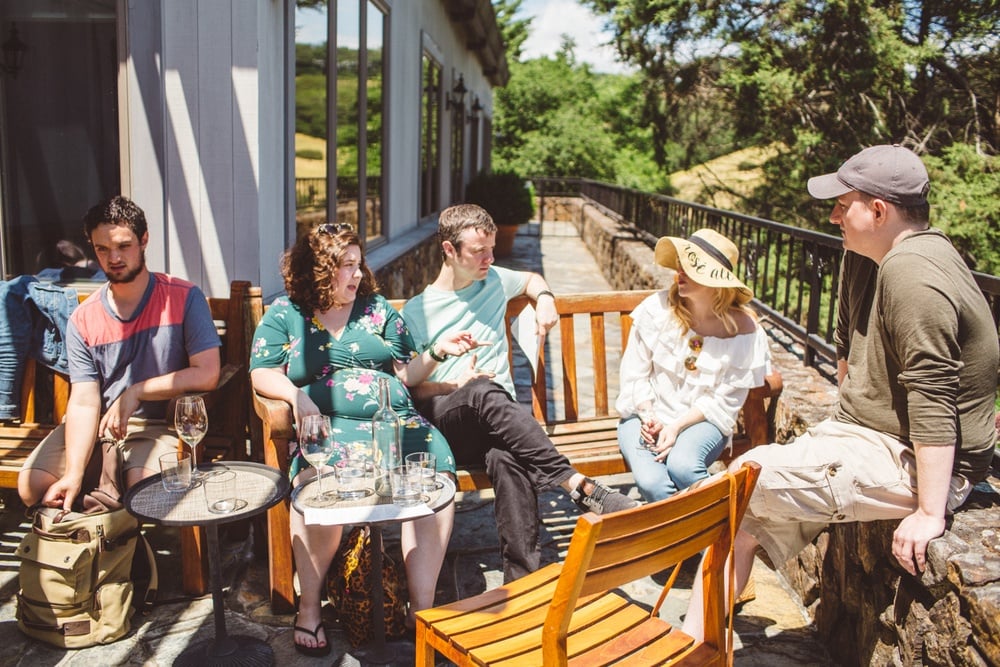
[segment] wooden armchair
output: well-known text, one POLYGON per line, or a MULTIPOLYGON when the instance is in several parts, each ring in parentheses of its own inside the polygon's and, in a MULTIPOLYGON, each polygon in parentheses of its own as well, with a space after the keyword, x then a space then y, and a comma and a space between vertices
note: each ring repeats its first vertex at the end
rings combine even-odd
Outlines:
POLYGON ((444 606, 417 612, 416 666, 434 666, 435 650, 457 665, 603 665, 617 663, 660 665, 667 664, 725 665, 731 648, 726 625, 727 614, 732 613, 732 597, 726 598, 727 561, 735 531, 741 520, 761 468, 749 462, 733 475, 718 475, 697 487, 662 501, 603 516, 588 513, 578 519, 564 564, 554 564, 494 590, 444 606), (641 606, 614 589, 639 578, 676 566, 709 547, 702 571, 705 595, 704 616, 705 639, 700 643, 641 606))

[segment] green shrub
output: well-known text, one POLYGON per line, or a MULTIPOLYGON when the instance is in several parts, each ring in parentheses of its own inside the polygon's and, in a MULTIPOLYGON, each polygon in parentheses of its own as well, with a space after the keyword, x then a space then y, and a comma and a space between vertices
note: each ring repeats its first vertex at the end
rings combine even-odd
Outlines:
POLYGON ((524 178, 512 172, 504 171, 482 172, 472 179, 466 188, 466 202, 481 206, 490 214, 497 225, 516 225, 528 222, 534 213, 534 196, 531 188, 524 178))
POLYGON ((296 157, 312 160, 323 160, 323 154, 321 150, 317 149, 300 149, 295 152, 296 157))

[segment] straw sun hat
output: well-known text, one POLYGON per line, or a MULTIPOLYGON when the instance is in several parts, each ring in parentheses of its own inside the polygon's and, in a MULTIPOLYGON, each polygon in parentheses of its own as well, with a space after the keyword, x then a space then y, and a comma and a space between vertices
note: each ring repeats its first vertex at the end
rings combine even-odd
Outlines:
POLYGON ((700 229, 687 239, 676 237, 664 237, 659 240, 655 249, 655 260, 659 265, 676 270, 680 269, 692 280, 702 285, 719 288, 724 287, 737 288, 748 300, 753 298, 753 292, 732 273, 738 264, 739 252, 735 244, 724 236, 710 229, 700 229))

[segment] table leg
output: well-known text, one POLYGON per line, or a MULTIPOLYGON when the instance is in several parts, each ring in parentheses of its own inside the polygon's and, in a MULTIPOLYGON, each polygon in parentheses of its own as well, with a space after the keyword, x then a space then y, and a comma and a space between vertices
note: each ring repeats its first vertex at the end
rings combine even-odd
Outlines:
POLYGON ((184 651, 175 661, 175 665, 195 667, 209 666, 216 667, 234 667, 238 666, 255 667, 271 667, 274 662, 273 650, 267 643, 252 637, 245 636, 229 637, 226 629, 224 599, 222 589, 221 558, 217 524, 211 523, 206 527, 210 582, 213 601, 213 617, 215 628, 215 639, 203 641, 184 651))
POLYGON ((376 665, 413 664, 414 655, 412 646, 401 646, 399 642, 390 643, 386 641, 386 633, 384 611, 383 552, 383 537, 381 527, 373 524, 369 526, 372 552, 372 605, 373 613, 372 624, 374 637, 372 645, 357 651, 356 657, 362 665, 376 665))

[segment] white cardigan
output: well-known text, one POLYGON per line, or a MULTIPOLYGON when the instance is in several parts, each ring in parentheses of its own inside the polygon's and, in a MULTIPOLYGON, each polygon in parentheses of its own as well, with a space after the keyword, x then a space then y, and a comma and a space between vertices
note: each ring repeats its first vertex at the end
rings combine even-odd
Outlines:
POLYGON ((647 297, 632 313, 633 325, 620 367, 620 393, 614 406, 623 419, 636 414, 635 405, 651 400, 656 417, 663 423, 672 423, 694 406, 726 436, 730 436, 735 428, 737 415, 751 388, 762 385, 771 368, 770 353, 766 335, 758 325, 753 332, 725 338, 704 336, 702 349, 697 356, 695 371, 687 371, 684 361, 692 354, 688 342, 694 332, 682 333, 682 325, 668 302, 668 291, 664 290, 647 297))

